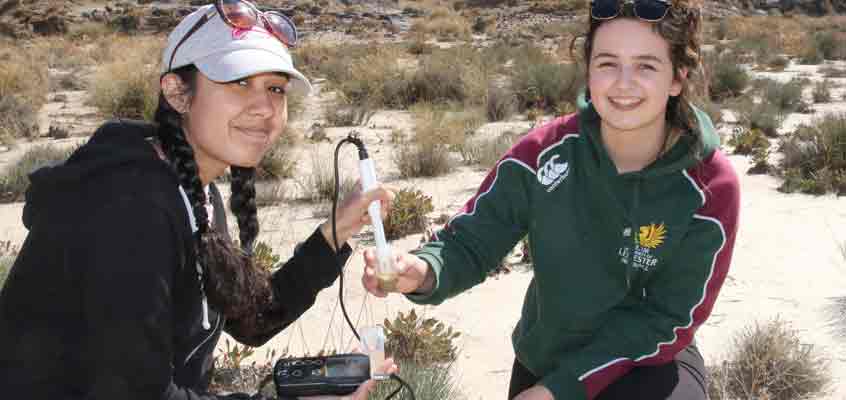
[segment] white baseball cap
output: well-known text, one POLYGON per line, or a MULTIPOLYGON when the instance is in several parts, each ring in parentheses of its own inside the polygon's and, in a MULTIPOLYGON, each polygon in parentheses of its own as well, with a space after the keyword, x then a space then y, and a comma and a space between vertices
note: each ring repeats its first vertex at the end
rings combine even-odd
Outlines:
POLYGON ((290 52, 284 44, 260 25, 248 30, 234 28, 223 21, 213 4, 201 7, 185 17, 169 35, 167 48, 163 51, 161 72, 166 74, 173 50, 183 38, 198 22, 206 13, 211 18, 178 47, 171 66, 172 70, 188 65, 193 64, 209 79, 216 82, 230 82, 261 73, 272 72, 282 72, 291 77, 287 89, 298 94, 306 94, 313 88, 307 78, 294 67, 290 52))

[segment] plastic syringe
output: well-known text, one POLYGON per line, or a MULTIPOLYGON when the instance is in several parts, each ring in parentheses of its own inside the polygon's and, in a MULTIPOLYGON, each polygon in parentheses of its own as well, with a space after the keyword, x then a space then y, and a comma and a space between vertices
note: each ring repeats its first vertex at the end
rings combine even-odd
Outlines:
MULTIPOLYGON (((379 200, 372 202, 368 207, 368 212, 370 216, 375 238, 376 248, 376 253, 378 262, 376 272, 376 276, 381 289, 387 292, 396 291, 397 274, 391 249, 386 239, 381 214, 381 208, 379 200)), ((363 191, 367 191, 376 187, 377 180, 373 160, 365 154, 359 162, 363 191)))

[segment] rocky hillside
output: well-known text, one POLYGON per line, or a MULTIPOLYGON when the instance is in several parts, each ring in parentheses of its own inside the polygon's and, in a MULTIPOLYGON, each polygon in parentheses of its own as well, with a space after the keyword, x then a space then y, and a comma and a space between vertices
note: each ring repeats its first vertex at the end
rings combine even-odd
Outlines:
MULTIPOLYGON (((25 38, 37 35, 65 34, 76 24, 91 22, 108 24, 119 30, 156 32, 169 30, 180 18, 197 6, 207 4, 209 0, 146 0, 124 1, 72 0, 0 0, 0 37, 25 38)), ((313 1, 291 0, 266 0, 257 2, 263 7, 280 10, 293 17, 306 33, 339 30, 383 29, 391 34, 408 30, 410 19, 427 15, 430 11, 424 8, 401 7, 396 0, 331 0, 313 1)), ((551 21, 577 14, 583 0, 558 1, 468 0, 450 2, 453 7, 473 16, 488 15, 496 19, 497 26, 507 28, 520 25, 514 21, 551 21)), ((815 15, 846 14, 846 0, 721 0, 706 1, 705 12, 708 17, 717 18, 729 15, 759 15, 789 13, 815 15)))

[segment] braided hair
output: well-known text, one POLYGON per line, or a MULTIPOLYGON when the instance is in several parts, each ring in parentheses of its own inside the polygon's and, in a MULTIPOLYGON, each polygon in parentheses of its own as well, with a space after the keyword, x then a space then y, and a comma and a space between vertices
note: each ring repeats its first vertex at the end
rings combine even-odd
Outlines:
MULTIPOLYGON (((239 319, 247 323, 274 301, 268 273, 255 265, 252 258, 252 248, 259 231, 255 199, 254 168, 231 167, 232 178, 230 206, 237 219, 242 248, 236 248, 227 237, 209 224, 209 216, 205 206, 208 200, 200 178, 193 148, 187 140, 182 126, 183 117, 167 100, 161 92, 155 116, 157 127, 157 139, 161 142, 163 150, 189 201, 198 229, 194 236, 194 248, 197 259, 201 290, 213 308, 231 319, 239 319)), ((189 96, 194 94, 198 72, 195 66, 189 65, 173 71, 185 84, 189 96)))

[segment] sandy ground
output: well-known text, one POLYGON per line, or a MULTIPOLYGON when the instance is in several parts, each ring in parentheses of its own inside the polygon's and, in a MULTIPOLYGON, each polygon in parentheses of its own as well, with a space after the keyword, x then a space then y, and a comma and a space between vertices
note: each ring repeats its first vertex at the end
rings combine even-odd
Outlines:
MULTIPOLYGON (((846 341, 833 336, 825 310, 833 297, 846 296, 846 259, 839 246, 846 243, 846 200, 833 197, 778 193, 779 180, 769 176, 745 175, 750 163, 745 156, 730 156, 740 177, 742 194, 741 219, 731 270, 711 317, 698 333, 700 347, 709 363, 716 363, 724 357, 733 336, 751 323, 778 317, 800 332, 803 342, 812 344, 830 358, 832 375, 835 379, 829 394, 818 398, 825 400, 846 400, 846 341)), ((348 263, 344 299, 351 318, 359 326, 372 325, 414 308, 419 314, 439 319, 462 333, 457 342, 461 354, 453 367, 467 400, 504 400, 513 357, 509 336, 518 318, 525 290, 532 276, 530 271, 520 270, 492 279, 437 307, 415 307, 399 295, 380 300, 365 294, 360 284, 363 267, 361 252, 369 243, 366 231, 355 243, 356 252, 348 263)), ((486 172, 470 167, 461 167, 449 175, 431 179, 398 180, 391 161, 393 148, 389 141, 391 128, 411 129, 412 123, 408 112, 389 111, 377 113, 367 128, 359 129, 371 149, 380 177, 396 188, 413 186, 432 196, 435 207, 434 217, 444 213, 453 214, 473 193, 486 172)), ((288 350, 290 354, 314 353, 322 349, 349 350, 355 345, 338 308, 338 284, 322 292, 313 308, 293 325, 256 351, 256 359, 261 360, 269 349, 288 350)), ((270 243, 283 258, 287 257, 298 240, 304 239, 323 220, 315 210, 321 207, 299 201, 261 209, 262 240, 270 243)), ((0 237, 19 245, 27 234, 20 221, 22 204, 0 204, 0 237)), ((349 128, 332 128, 327 130, 331 143, 321 144, 318 154, 327 164, 335 143, 346 134, 349 128)), ((342 172, 351 176, 357 175, 351 147, 342 156, 342 172)), ((417 247, 421 235, 413 235, 393 243, 396 251, 417 247)), ((29 146, 25 145, 14 150, 0 153, 0 167, 9 164, 29 146)), ((527 121, 487 125, 486 130, 527 129, 527 121)), ((306 176, 311 167, 307 155, 313 153, 302 145, 299 176, 306 176)), ((818 106, 821 112, 844 111, 845 101, 818 106)), ((296 125, 305 131, 319 113, 310 112, 296 125)), ((298 189, 294 179, 284 183, 293 195, 298 189)), ((72 145, 81 139, 67 139, 55 142, 72 145)), ((842 86, 834 98, 842 99, 842 86)), ((307 101, 317 105, 317 96, 307 101)), ((790 68, 785 74, 801 72, 790 68)), ((806 116, 790 117, 803 120, 806 116)))

